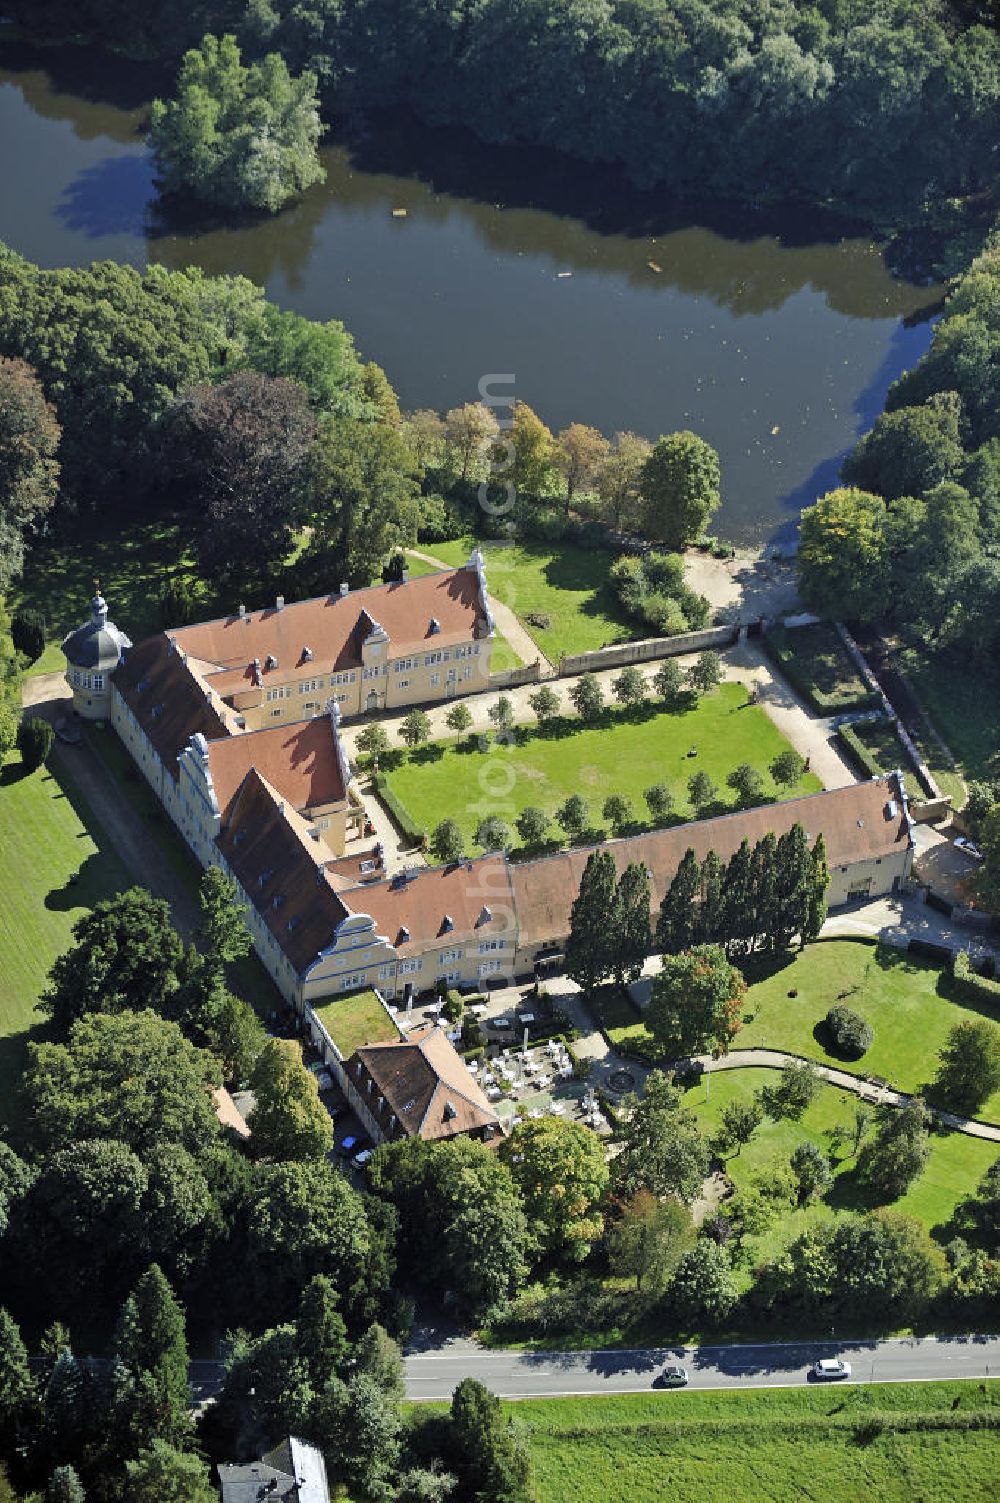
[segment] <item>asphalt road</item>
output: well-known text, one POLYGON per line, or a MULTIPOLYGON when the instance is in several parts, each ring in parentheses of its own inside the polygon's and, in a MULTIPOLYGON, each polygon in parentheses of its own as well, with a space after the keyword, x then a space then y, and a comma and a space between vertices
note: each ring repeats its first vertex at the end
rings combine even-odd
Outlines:
POLYGON ((1000 1377, 1000 1336, 966 1335, 863 1342, 818 1341, 774 1344, 570 1352, 487 1352, 463 1342, 436 1351, 408 1355, 405 1360, 407 1395, 412 1400, 447 1399, 463 1377, 475 1377, 500 1397, 513 1398, 599 1394, 649 1391, 655 1376, 665 1362, 682 1363, 690 1373, 690 1389, 796 1386, 809 1381, 809 1367, 821 1357, 842 1357, 852 1364, 854 1381, 895 1382, 1000 1377))

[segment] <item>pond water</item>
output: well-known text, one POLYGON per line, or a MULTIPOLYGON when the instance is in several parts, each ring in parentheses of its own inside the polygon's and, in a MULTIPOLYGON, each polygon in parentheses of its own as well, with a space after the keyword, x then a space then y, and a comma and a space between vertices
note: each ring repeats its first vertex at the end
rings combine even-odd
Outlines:
POLYGON ((42 265, 77 264, 104 258, 244 274, 265 286, 273 299, 312 317, 343 319, 363 354, 384 366, 405 407, 445 408, 475 398, 482 375, 512 374, 515 392, 556 429, 575 419, 612 432, 627 428, 653 437, 680 427, 693 427, 721 452, 724 499, 715 529, 735 542, 787 536, 800 507, 835 482, 839 459, 879 411, 890 382, 926 349, 938 290, 895 279, 871 240, 810 215, 736 209, 694 210, 626 190, 611 170, 587 169, 539 152, 483 147, 461 133, 428 130, 408 121, 356 121, 322 153, 328 180, 283 214, 260 223, 178 225, 161 219, 142 133, 149 96, 167 85, 153 73, 83 53, 39 52, 9 45, 0 51, 0 239, 42 265))

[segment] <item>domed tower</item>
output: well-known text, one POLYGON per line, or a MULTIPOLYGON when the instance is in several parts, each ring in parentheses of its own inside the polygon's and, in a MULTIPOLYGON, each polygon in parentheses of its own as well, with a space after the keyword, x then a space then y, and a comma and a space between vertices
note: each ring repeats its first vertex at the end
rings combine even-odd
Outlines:
POLYGON ((98 585, 91 603, 90 619, 65 637, 61 648, 67 660, 66 678, 72 690, 74 709, 80 716, 92 720, 109 719, 111 710, 111 675, 121 660, 124 650, 132 645, 131 641, 108 617, 108 608, 98 585))

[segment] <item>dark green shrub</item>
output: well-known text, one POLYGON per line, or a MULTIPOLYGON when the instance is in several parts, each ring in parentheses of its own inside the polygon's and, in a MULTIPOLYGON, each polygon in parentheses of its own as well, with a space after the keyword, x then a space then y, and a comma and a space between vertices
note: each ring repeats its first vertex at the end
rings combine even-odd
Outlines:
POLYGON ((20 722, 17 733, 17 745, 25 769, 29 772, 34 771, 46 761, 50 753, 54 740, 54 730, 49 722, 37 716, 23 718, 20 722))
POLYGON ((11 624, 11 636, 15 649, 22 654, 31 662, 36 661, 43 653, 46 643, 46 621, 41 612, 30 608, 23 608, 14 614, 11 624))
POLYGON ((846 1059, 858 1059, 867 1052, 873 1041, 874 1031, 870 1023, 858 1013, 840 1003, 830 1009, 826 1017, 826 1025, 835 1053, 846 1059))

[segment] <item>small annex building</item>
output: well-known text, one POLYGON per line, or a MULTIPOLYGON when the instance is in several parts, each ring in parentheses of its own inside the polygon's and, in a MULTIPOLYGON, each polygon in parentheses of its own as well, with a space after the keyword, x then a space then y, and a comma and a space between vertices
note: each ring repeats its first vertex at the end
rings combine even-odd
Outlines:
POLYGON ((258 1460, 247 1463, 219 1463, 218 1468, 221 1491, 221 1503, 297 1503, 330 1503, 330 1494, 324 1458, 320 1449, 305 1441, 291 1435, 258 1460))
POLYGON ((500 1120, 442 1028, 432 1024, 413 1031, 405 1038, 360 1047, 343 1066, 345 1095, 375 1143, 411 1138, 435 1141, 459 1136, 471 1136, 488 1141, 501 1133, 500 1120))

